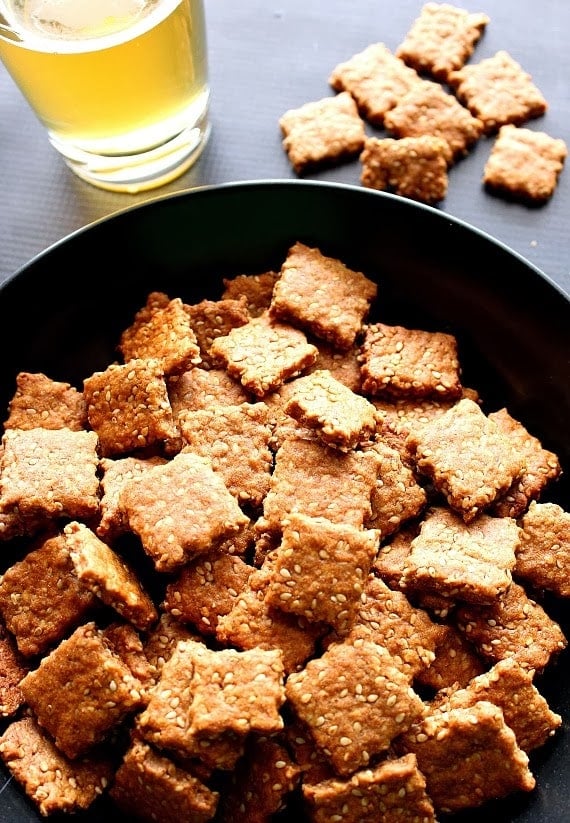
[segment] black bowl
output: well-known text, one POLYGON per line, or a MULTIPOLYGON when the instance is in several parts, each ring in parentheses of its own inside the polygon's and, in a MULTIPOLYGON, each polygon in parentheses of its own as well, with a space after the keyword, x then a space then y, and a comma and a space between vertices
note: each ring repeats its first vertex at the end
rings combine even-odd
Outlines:
MULTIPOLYGON (((384 322, 453 333, 458 338, 464 385, 478 389, 489 412, 504 406, 550 449, 558 454, 565 472, 542 499, 563 505, 569 492, 570 444, 567 432, 570 413, 570 302, 567 296, 533 265, 481 231, 427 206, 359 187, 307 181, 266 181, 226 184, 158 198, 123 211, 79 231, 39 255, 0 287, 0 408, 5 408, 14 391, 17 371, 40 371, 81 388, 84 377, 115 360, 118 336, 154 289, 190 302, 220 297, 223 277, 278 269, 290 245, 299 240, 365 273, 380 284, 376 312, 384 322)), ((540 689, 553 709, 566 718, 563 726, 549 742, 531 755, 531 768, 537 779, 537 789, 452 817, 458 823, 480 820, 485 811, 506 823, 560 823, 567 820, 570 785, 570 748, 567 724, 570 713, 570 664, 565 651, 540 680, 540 689)), ((15 784, 0 768, 0 820, 25 823, 42 819, 15 784)), ((565 603, 546 599, 544 606, 570 637, 570 622, 565 603)), ((113 811, 98 809, 73 817, 79 822, 113 818, 113 811)))

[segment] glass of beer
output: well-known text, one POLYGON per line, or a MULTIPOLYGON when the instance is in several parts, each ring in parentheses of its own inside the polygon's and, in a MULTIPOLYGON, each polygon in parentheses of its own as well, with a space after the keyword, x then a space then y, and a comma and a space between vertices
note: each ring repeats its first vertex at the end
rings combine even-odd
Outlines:
POLYGON ((134 193, 163 185, 184 173, 200 155, 210 131, 208 116, 209 95, 206 30, 203 0, 0 0, 0 58, 46 130, 50 141, 77 175, 100 189, 134 193))

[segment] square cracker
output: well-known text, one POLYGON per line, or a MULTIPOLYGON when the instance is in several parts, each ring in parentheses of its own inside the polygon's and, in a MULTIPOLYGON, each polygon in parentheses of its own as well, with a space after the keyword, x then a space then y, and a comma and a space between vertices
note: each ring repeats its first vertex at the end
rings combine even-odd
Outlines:
POLYGON ((275 285, 269 312, 273 318, 299 326, 316 337, 325 341, 340 350, 348 350, 353 346, 370 309, 371 302, 377 295, 377 284, 360 272, 351 269, 338 259, 326 256, 318 249, 296 242, 289 250, 281 268, 281 275, 275 285))
POLYGON ((465 523, 460 515, 444 507, 433 507, 427 513, 421 524, 419 534, 412 540, 410 553, 404 564, 402 583, 404 588, 410 580, 413 590, 423 590, 467 602, 486 604, 491 603, 510 586, 516 561, 515 553, 520 543, 520 530, 515 519, 491 517, 483 513, 469 523, 465 523))
POLYGON ((468 398, 463 398, 450 409, 410 433, 406 440, 408 450, 418 472, 429 477, 437 490, 444 495, 450 507, 462 516, 465 522, 469 522, 490 505, 519 477, 524 468, 525 460, 516 443, 512 443, 495 422, 489 419, 475 402, 468 398))
POLYGON ((241 299, 205 300, 195 304, 184 304, 184 308, 190 319, 191 326, 194 333, 200 349, 201 365, 204 369, 212 368, 214 364, 210 354, 210 348, 213 340, 217 337, 226 335, 233 328, 243 325, 249 321, 250 317, 246 303, 246 297, 239 298, 241 299))
POLYGON ((196 367, 179 375, 170 377, 167 382, 169 398, 175 419, 182 410, 195 411, 220 405, 224 406, 239 405, 250 400, 250 395, 245 391, 240 382, 229 375, 224 369, 218 368, 205 369, 200 367, 196 367))
POLYGON ((550 709, 547 702, 533 683, 533 672, 523 667, 513 658, 507 658, 498 662, 487 671, 476 676, 462 688, 452 687, 437 694, 431 705, 441 710, 448 711, 453 708, 468 708, 483 699, 501 708, 507 725, 514 731, 518 746, 528 754, 532 750, 543 745, 562 725, 562 717, 550 709))
POLYGON ((360 157, 361 169, 361 183, 366 187, 382 191, 387 191, 432 205, 444 199, 448 188, 448 163, 451 158, 451 153, 448 142, 441 138, 426 134, 416 137, 405 137, 400 139, 368 137, 360 157))
POLYGON ((114 459, 102 457, 100 461, 100 469, 102 473, 100 484, 101 493, 100 506, 100 518, 95 529, 98 536, 108 544, 120 535, 128 530, 128 523, 119 504, 121 490, 126 482, 142 475, 145 471, 154 466, 163 465, 168 461, 159 455, 147 458, 127 457, 114 459))
POLYGON ((319 749, 325 753, 339 775, 346 776, 369 766, 371 758, 387 750, 392 741, 423 715, 425 705, 410 686, 408 677, 399 670, 385 648, 367 640, 359 639, 354 642, 334 643, 318 658, 311 660, 301 672, 289 674, 286 685, 286 695, 294 712, 308 727, 319 749))
POLYGON ((213 470, 221 476, 228 490, 241 505, 260 506, 269 489, 271 472, 273 467, 273 454, 269 446, 272 432, 269 421, 269 410, 265 403, 246 403, 230 406, 218 405, 209 409, 179 412, 178 423, 184 443, 183 452, 189 451, 211 460, 213 470))
POLYGON ((245 296, 247 308, 251 317, 261 316, 269 307, 275 282, 279 276, 278 272, 272 271, 267 271, 257 274, 242 274, 229 278, 223 278, 224 289, 222 293, 222 299, 238 299, 245 296))
POLYGON ((231 611, 244 588, 253 569, 239 557, 220 552, 206 554, 186 564, 174 579, 167 584, 163 606, 164 611, 183 623, 191 623, 204 635, 216 635, 219 619, 231 611))
POLYGON ((500 128, 484 168, 483 181, 489 191, 499 195, 504 195, 536 203, 543 203, 553 195, 568 152, 566 144, 563 140, 552 137, 546 133, 510 125, 504 125, 500 128))
POLYGON ((441 625, 433 621, 425 611, 412 605, 402 592, 391 590, 380 578, 370 575, 364 590, 364 594, 348 639, 353 642, 360 638, 368 639, 384 647, 390 653, 392 662, 408 679, 410 684, 417 675, 432 663, 435 657, 435 649, 442 638, 443 630, 441 625))
POLYGON ((370 447, 379 457, 378 477, 371 494, 371 516, 364 521, 367 528, 379 529, 383 541, 398 530, 407 521, 418 516, 426 504, 427 498, 426 492, 418 483, 412 471, 403 461, 399 452, 378 437, 370 447))
POLYGON ((470 13, 466 10, 447 3, 428 2, 423 6, 419 15, 414 21, 403 41, 396 50, 395 54, 420 73, 428 73, 442 82, 446 82, 449 72, 461 68, 473 53, 475 46, 482 35, 490 19, 485 13, 470 13))
POLYGON ((375 408, 367 399, 354 392, 339 381, 326 369, 317 369, 304 376, 297 378, 291 385, 291 390, 283 410, 301 424, 316 431, 319 437, 328 445, 347 451, 369 440, 376 430, 375 408))
POLYGON ((122 454, 155 445, 164 445, 169 439, 176 438, 178 434, 173 417, 161 358, 148 359, 132 359, 127 364, 111 364, 105 371, 97 372, 84 379, 84 388, 89 424, 98 436, 102 457, 122 454))
POLYGON ((532 791, 536 782, 529 768, 528 756, 517 744, 514 732, 506 725, 502 710, 488 701, 482 700, 467 708, 457 708, 446 711, 435 710, 406 732, 398 743, 398 750, 416 755, 418 767, 425 777, 428 793, 437 812, 454 813, 467 808, 478 807, 488 800, 499 798, 516 791, 532 791))
POLYGON ((7 418, 4 423, 4 429, 13 428, 21 429, 42 428, 53 429, 66 428, 76 431, 84 429, 86 424, 86 411, 83 393, 68 383, 54 380, 42 373, 19 372, 16 378, 16 391, 9 402, 7 418))
POLYGON ((386 396, 396 398, 436 398, 442 400, 459 398, 462 391, 457 343, 454 335, 379 323, 366 325, 360 356, 363 393, 373 396, 386 396))
POLYGON ((567 645, 567 640, 558 622, 551 618, 539 603, 531 599, 520 584, 513 582, 495 603, 489 605, 465 604, 459 605, 454 615, 454 623, 474 647, 482 658, 493 663, 512 656, 522 665, 541 673, 550 661, 555 659, 567 645))
POLYGON ((105 642, 103 633, 91 622, 81 626, 68 638, 64 640, 40 662, 38 668, 28 673, 20 683, 24 697, 40 724, 53 738, 58 748, 71 759, 82 756, 103 740, 130 715, 135 713, 143 704, 140 681, 132 675, 128 667, 105 642))
POLYGON ((283 138, 283 147, 295 172, 300 175, 321 166, 334 164, 352 158, 362 150, 365 138, 365 125, 359 114, 356 102, 349 92, 341 92, 334 96, 306 103, 299 107, 287 111, 281 116, 279 123, 283 138))
POLYGON ((72 521, 64 527, 65 539, 75 572, 81 585, 99 597, 102 601, 141 631, 147 631, 158 619, 158 612, 151 598, 142 586, 136 573, 121 557, 84 524, 76 521, 72 521))
POLYGON ((371 493, 377 479, 379 459, 372 451, 353 451, 345 453, 337 449, 332 449, 319 442, 290 437, 284 440, 277 452, 269 491, 264 501, 263 516, 256 524, 259 530, 280 533, 292 512, 301 512, 312 517, 324 517, 333 522, 362 527, 365 519, 371 515, 371 493))
POLYGON ((316 347, 309 343, 302 331, 265 314, 250 320, 246 325, 232 329, 227 335, 216 338, 209 349, 215 363, 225 368, 230 375, 240 381, 244 388, 260 398, 273 391, 283 384, 286 380, 301 373, 314 363, 318 354, 316 347))
POLYGON ((219 617, 216 632, 216 637, 220 643, 244 650, 256 648, 277 649, 282 653, 285 674, 300 669, 315 652, 316 641, 325 634, 326 624, 311 623, 301 616, 286 613, 270 606, 267 597, 268 587, 272 578, 272 570, 264 565, 259 569, 254 569, 228 613, 219 617))
POLYGON ((373 43, 362 51, 355 54, 349 59, 338 64, 332 71, 329 78, 329 83, 337 92, 348 91, 355 100, 363 117, 372 124, 380 127, 383 125, 386 112, 396 105, 399 99, 416 84, 421 82, 419 75, 391 52, 384 43, 373 43))
POLYGON ((427 80, 423 80, 402 97, 386 115, 384 120, 386 129, 396 138, 415 137, 430 135, 446 140, 449 145, 453 161, 467 154, 472 145, 480 138, 483 132, 483 123, 458 101, 454 95, 447 92, 437 83, 427 80))
POLYGON ((146 820, 158 820, 162 823, 178 823, 182 820, 187 820, 193 823, 206 823, 214 817, 220 794, 211 790, 196 777, 163 754, 155 750, 143 741, 134 737, 121 762, 110 790, 110 795, 121 811, 134 819, 141 817, 146 820))
POLYGON ((14 637, 19 651, 26 657, 42 654, 61 640, 84 619, 87 614, 98 602, 94 594, 81 584, 76 577, 64 534, 59 534, 38 541, 24 557, 7 569, 0 580, 0 611, 7 627, 14 637))
POLYGON ((271 820, 273 815, 284 809, 289 796, 299 784, 301 769, 292 759, 287 750, 279 741, 266 738, 252 738, 246 747, 245 755, 237 766, 221 798, 219 809, 219 820, 228 823, 251 823, 256 820, 271 820))
POLYGON ((28 668, 22 655, 18 652, 14 638, 0 621, 0 719, 14 716, 25 701, 18 685, 27 672, 28 668))
POLYGON ((178 454, 165 464, 149 468, 141 477, 126 482, 120 493, 119 503, 131 530, 139 536, 144 550, 152 560, 157 571, 172 572, 196 555, 209 551, 226 539, 236 534, 249 523, 249 518, 244 515, 219 474, 214 471, 209 460, 189 452, 178 454))
POLYGON ((381 820, 386 821, 409 820, 424 823, 436 823, 433 805, 426 791, 425 778, 418 769, 415 755, 410 754, 384 761, 372 768, 357 772, 349 778, 332 777, 317 783, 302 784, 303 797, 311 810, 311 820, 315 823, 330 823, 337 820, 343 823, 374 823, 381 820))
POLYGON ((525 466, 523 472, 511 486, 492 507, 493 513, 497 515, 517 518, 527 509, 530 501, 538 498, 548 483, 559 477, 561 473, 561 465, 557 455, 543 447, 539 439, 530 434, 524 425, 510 415, 505 407, 489 414, 489 419, 496 423, 501 431, 503 431, 525 456, 525 466))
POLYGON ((311 622, 323 622, 331 626, 340 634, 344 634, 349 630, 359 607, 369 571, 377 551, 379 536, 378 531, 358 529, 348 524, 332 523, 325 518, 311 518, 299 513, 292 514, 283 531, 281 543, 272 555, 271 564, 273 575, 267 591, 267 604, 288 613, 302 615, 311 622))
POLYGON ((59 813, 73 814, 87 810, 106 790, 113 777, 112 761, 101 756, 88 756, 75 761, 69 760, 54 744, 38 725, 32 717, 25 717, 12 723, 0 737, 0 757, 44 818, 59 813))
POLYGON ((281 652, 276 649, 271 650, 256 648, 240 651, 233 649, 211 650, 199 641, 180 641, 169 661, 164 664, 157 685, 151 689, 149 702, 137 721, 139 730, 148 741, 175 750, 184 755, 197 756, 209 765, 224 768, 235 765, 235 758, 231 752, 228 761, 215 762, 207 751, 212 746, 214 752, 218 743, 233 739, 236 743, 235 753, 241 753, 248 733, 271 734, 284 728, 280 710, 285 700, 284 677, 281 652))
POLYGON ((90 431, 73 431, 67 428, 55 429, 36 428, 27 430, 19 429, 6 429, 2 439, 3 450, 1 458, 0 492, 3 506, 8 510, 17 508, 20 516, 24 522, 36 523, 53 521, 60 518, 89 519, 99 512, 99 480, 97 474, 99 459, 97 433, 90 431))
POLYGON ((541 92, 536 86, 531 77, 507 51, 501 49, 493 56, 482 60, 478 63, 464 66, 459 70, 450 72, 447 79, 448 84, 453 88, 457 97, 481 123, 486 135, 495 132, 504 124, 521 125, 530 119, 543 115, 547 110, 547 102, 541 92))
POLYGON ((570 513, 555 503, 540 503, 533 501, 519 522, 521 527, 521 543, 517 552, 514 574, 518 578, 529 583, 537 589, 545 589, 554 593, 559 597, 570 598, 570 513))
POLYGON ((165 374, 180 372, 200 363, 200 348, 191 324, 191 320, 180 298, 169 299, 163 292, 152 292, 148 295, 146 305, 136 313, 133 323, 122 332, 118 347, 125 362, 143 359, 158 359, 165 374))

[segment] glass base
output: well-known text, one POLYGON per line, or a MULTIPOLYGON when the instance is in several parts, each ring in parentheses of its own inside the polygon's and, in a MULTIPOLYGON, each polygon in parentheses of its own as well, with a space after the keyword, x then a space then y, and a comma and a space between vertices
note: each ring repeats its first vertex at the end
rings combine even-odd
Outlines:
POLYGON ((111 191, 134 194, 159 187, 179 177, 193 165, 202 152, 209 138, 211 127, 206 114, 192 127, 181 132, 171 139, 142 153, 119 155, 102 155, 76 149, 72 151, 50 134, 50 141, 62 156, 69 167, 77 176, 94 186, 111 191))

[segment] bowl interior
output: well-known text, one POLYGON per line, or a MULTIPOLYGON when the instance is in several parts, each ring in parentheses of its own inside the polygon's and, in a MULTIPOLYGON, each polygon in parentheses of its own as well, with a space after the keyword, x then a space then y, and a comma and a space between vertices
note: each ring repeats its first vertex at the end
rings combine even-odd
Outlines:
MULTIPOLYGON (((191 303, 220 297, 224 277, 279 269, 289 247, 297 240, 315 247, 377 281, 380 287, 372 319, 413 328, 451 332, 458 338, 464 385, 478 389, 489 412, 504 406, 561 459, 563 468, 570 467, 570 443, 566 432, 570 415, 570 303, 565 295, 528 262, 483 233, 436 210, 397 197, 350 186, 299 181, 270 181, 224 185, 155 199, 141 206, 128 209, 78 232, 37 257, 0 289, 0 407, 5 409, 13 393, 17 371, 40 371, 81 388, 83 378, 115 360, 119 334, 154 289, 191 303)), ((570 767, 570 748, 563 730, 530 760, 539 785, 531 795, 494 804, 502 821, 551 822, 566 820, 570 767)), ((567 656, 563 653, 554 672, 547 673, 540 687, 553 709, 570 718, 570 674, 567 656)), ((0 818, 16 821, 36 821, 40 819, 15 786, 8 785, 0 796, 0 818)), ((568 497, 568 468, 547 497, 563 506, 568 497)), ((548 604, 550 612, 567 630, 570 623, 561 603, 548 604)), ((479 819, 481 810, 454 816, 458 822, 479 819)), ((98 819, 87 813, 77 819, 98 819)))

